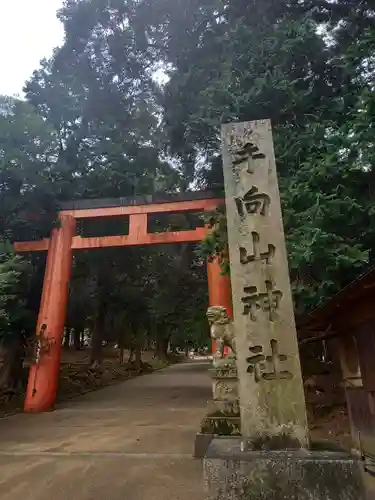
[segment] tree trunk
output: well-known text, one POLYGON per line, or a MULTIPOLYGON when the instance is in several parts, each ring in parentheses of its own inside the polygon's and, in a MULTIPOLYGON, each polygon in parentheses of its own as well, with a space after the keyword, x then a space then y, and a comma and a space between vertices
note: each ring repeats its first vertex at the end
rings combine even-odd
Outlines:
POLYGON ((73 341, 74 349, 76 350, 80 350, 82 346, 81 340, 83 333, 83 329, 81 328, 74 328, 73 333, 73 341))
POLYGON ((156 352, 157 357, 162 360, 166 360, 168 356, 168 348, 170 339, 170 335, 166 337, 157 337, 157 341, 156 352))
POLYGON ((120 346, 119 355, 119 361, 120 365, 124 364, 125 360, 124 358, 125 356, 125 351, 123 346, 120 346))
POLYGON ((92 333, 91 344, 91 349, 90 364, 93 369, 100 367, 102 360, 102 342, 104 330, 105 322, 106 310, 106 306, 104 302, 100 301, 95 322, 92 333))
POLYGON ((66 328, 64 334, 63 347, 65 348, 69 348, 70 346, 70 338, 71 330, 70 328, 66 328))
POLYGON ((119 362, 120 364, 124 364, 125 362, 125 353, 124 344, 125 338, 124 331, 125 330, 121 329, 121 334, 120 332, 118 340, 119 350, 119 362))
POLYGON ((93 369, 100 367, 102 360, 102 332, 99 325, 95 325, 92 333, 91 350, 90 360, 90 364, 93 369))
POLYGON ((168 357, 169 338, 169 337, 166 338, 164 338, 162 344, 162 351, 163 359, 167 359, 168 357))
POLYGON ((14 337, 7 345, 2 347, 2 365, 0 371, 0 389, 2 392, 6 392, 13 396, 21 387, 22 379, 23 362, 25 354, 25 350, 22 344, 21 335, 14 335, 14 337))
POLYGON ((135 351, 133 344, 130 349, 130 352, 128 362, 129 364, 133 362, 135 351))
POLYGON ((145 341, 145 350, 148 351, 151 349, 151 339, 147 334, 145 341))
POLYGON ((137 338, 137 340, 135 348, 135 367, 137 372, 139 373, 141 372, 142 364, 142 353, 141 344, 139 340, 137 338))

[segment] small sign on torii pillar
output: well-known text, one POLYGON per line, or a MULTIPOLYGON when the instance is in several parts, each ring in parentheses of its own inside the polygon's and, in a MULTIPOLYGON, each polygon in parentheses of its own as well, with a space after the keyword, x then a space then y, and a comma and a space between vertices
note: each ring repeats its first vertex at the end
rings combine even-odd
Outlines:
POLYGON ((308 442, 306 410, 289 275, 270 120, 222 125, 222 144, 231 276, 237 355, 242 434, 248 442, 282 436, 286 447, 306 447, 308 442))

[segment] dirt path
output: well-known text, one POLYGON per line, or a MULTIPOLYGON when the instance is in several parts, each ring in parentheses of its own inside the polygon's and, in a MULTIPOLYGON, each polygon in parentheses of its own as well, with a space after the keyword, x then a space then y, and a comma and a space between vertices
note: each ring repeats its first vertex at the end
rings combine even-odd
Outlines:
POLYGON ((205 363, 196 362, 178 365, 82 396, 51 413, 38 415, 18 415, 0 420, 0 499, 5 500, 82 500, 192 500, 203 500, 202 473, 202 463, 191 459, 195 435, 205 411, 207 401, 210 397, 210 380, 205 363))

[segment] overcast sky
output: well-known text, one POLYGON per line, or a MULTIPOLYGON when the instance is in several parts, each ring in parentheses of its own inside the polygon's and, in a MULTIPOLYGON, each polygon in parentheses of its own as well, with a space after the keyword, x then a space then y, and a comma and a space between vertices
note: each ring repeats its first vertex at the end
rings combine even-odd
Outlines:
POLYGON ((21 94, 25 80, 29 78, 34 70, 39 66, 39 61, 44 57, 50 56, 54 47, 61 45, 63 38, 63 29, 61 24, 56 18, 56 11, 62 6, 63 0, 0 0, 0 95, 10 95, 21 94))

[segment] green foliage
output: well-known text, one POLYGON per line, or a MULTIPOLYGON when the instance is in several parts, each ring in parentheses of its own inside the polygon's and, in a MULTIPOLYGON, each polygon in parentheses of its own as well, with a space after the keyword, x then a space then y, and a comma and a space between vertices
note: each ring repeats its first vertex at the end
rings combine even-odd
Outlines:
POLYGON ((0 235, 5 236, 9 239, 35 239, 46 236, 56 212, 55 203, 55 186, 58 181, 58 174, 54 168, 57 143, 55 139, 55 134, 51 126, 40 117, 29 103, 0 96, 0 235))
POLYGON ((345 126, 327 129, 327 123, 314 124, 304 132, 299 132, 298 137, 286 126, 276 137, 276 144, 282 140, 285 145, 285 154, 280 156, 281 165, 286 161, 290 165, 294 154, 298 154, 294 145, 306 151, 299 161, 297 170, 280 177, 280 183, 291 275, 295 299, 296 311, 301 313, 321 303, 328 297, 335 293, 350 281, 356 278, 364 268, 369 265, 371 256, 371 246, 367 246, 364 236, 369 229, 368 201, 362 188, 363 184, 370 181, 361 163, 350 158, 350 138, 345 126))
POLYGON ((25 274, 28 270, 27 265, 20 256, 15 254, 10 243, 1 241, 0 246, 0 343, 5 344, 9 343, 14 335, 21 334, 20 328, 22 322, 25 318, 26 313, 25 308, 25 304, 22 300, 22 281, 25 274))
POLYGON ((205 224, 209 227, 209 231, 200 246, 198 254, 209 261, 216 257, 218 258, 223 274, 228 274, 230 270, 229 265, 229 256, 227 232, 227 222, 225 208, 224 206, 220 206, 214 211, 205 215, 205 224))
MULTIPOLYGON (((164 99, 165 123, 171 151, 182 158, 193 155, 200 169, 199 178, 202 185, 220 187, 219 127, 222 122, 271 118, 274 126, 275 146, 296 310, 301 313, 318 305, 356 276, 372 262, 374 249, 372 212, 373 198, 373 93, 372 88, 373 76, 374 28, 372 17, 374 6, 345 1, 334 3, 313 1, 283 2, 268 0, 214 2, 207 0, 195 11, 168 4, 172 11, 165 19, 178 25, 190 20, 185 36, 180 38, 169 23, 170 36, 167 42, 175 69, 167 86, 164 99), (202 169, 202 155, 207 161, 202 169)), ((203 243, 203 254, 216 255, 226 247, 226 230, 219 226, 203 243)))

